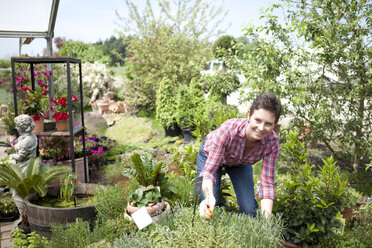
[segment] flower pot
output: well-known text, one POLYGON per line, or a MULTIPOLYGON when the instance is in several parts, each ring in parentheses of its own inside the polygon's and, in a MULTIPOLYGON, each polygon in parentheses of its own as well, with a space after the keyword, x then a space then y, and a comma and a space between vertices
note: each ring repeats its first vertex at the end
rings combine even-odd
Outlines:
POLYGON ((33 129, 32 133, 37 135, 38 134, 39 134, 44 131, 44 118, 41 116, 40 115, 38 120, 35 120, 35 116, 31 116, 34 124, 35 124, 35 128, 33 129))
MULTIPOLYGON (((171 208, 168 202, 164 201, 164 205, 161 211, 160 210, 156 213, 158 214, 152 215, 150 214, 153 221, 155 222, 159 221, 164 218, 168 216, 170 214, 171 210, 171 208)), ((129 219, 131 222, 132 220, 131 214, 128 211, 128 207, 124 214, 124 218, 129 219)), ((139 209, 138 207, 137 211, 139 209)), ((147 207, 146 208, 147 210, 147 207)))
MULTIPOLYGON (((84 206, 68 208, 62 208, 44 207, 31 203, 39 199, 39 196, 35 193, 28 195, 25 199, 25 205, 26 205, 28 221, 30 225, 32 231, 38 234, 50 239, 52 235, 51 228, 51 223, 66 225, 75 222, 77 218, 93 223, 96 217, 95 206, 94 204, 84 206)), ((88 195, 93 196, 95 191, 98 190, 99 186, 98 184, 76 184, 75 191, 76 195, 88 195)), ((48 195, 53 197, 57 197, 59 193, 59 187, 48 188, 48 195)))
POLYGON ((184 141, 186 144, 191 143, 192 140, 195 139, 195 138, 196 137, 191 134, 192 130, 193 129, 182 129, 183 137, 184 137, 184 141))
POLYGON ((169 137, 176 137, 181 135, 182 133, 182 131, 178 125, 173 125, 175 126, 168 127, 164 127, 165 133, 166 136, 169 137))
POLYGON ((108 101, 107 103, 103 102, 98 102, 97 105, 98 109, 100 113, 101 114, 102 114, 109 111, 109 108, 110 104, 108 101))
POLYGON ((353 212, 353 208, 343 208, 345 209, 341 212, 343 216, 343 217, 346 221, 347 222, 351 220, 353 212))
MULTIPOLYGON (((157 215, 163 210, 165 202, 163 201, 160 202, 151 206, 147 206, 146 209, 150 216, 155 216, 157 215)), ((126 210, 130 215, 134 213, 135 212, 141 208, 133 206, 128 203, 126 210)))
POLYGON ((56 129, 59 131, 65 131, 69 130, 69 125, 68 123, 69 119, 62 119, 64 120, 60 120, 56 121, 56 129))

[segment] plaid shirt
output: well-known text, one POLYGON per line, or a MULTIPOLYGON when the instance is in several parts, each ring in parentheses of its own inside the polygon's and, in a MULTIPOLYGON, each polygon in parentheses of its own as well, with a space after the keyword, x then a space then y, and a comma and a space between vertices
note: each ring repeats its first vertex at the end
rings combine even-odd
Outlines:
POLYGON ((246 165, 244 166, 252 165, 263 158, 260 183, 260 188, 257 192, 259 199, 270 199, 274 200, 275 196, 274 185, 275 169, 279 155, 280 145, 279 138, 273 130, 270 135, 269 135, 258 143, 258 144, 245 158, 243 154, 246 140, 245 131, 248 124, 248 119, 230 119, 225 122, 216 130, 209 133, 205 140, 204 151, 207 157, 206 163, 200 175, 205 179, 209 179, 216 183, 215 175, 218 169, 222 165, 233 166, 246 165))

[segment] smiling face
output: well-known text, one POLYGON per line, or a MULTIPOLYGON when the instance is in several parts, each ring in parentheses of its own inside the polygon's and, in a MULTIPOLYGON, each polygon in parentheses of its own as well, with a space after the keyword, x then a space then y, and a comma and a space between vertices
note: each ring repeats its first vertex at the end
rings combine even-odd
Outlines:
POLYGON ((248 119, 249 123, 246 129, 246 134, 247 142, 255 142, 263 139, 269 135, 271 133, 274 128, 275 124, 275 117, 274 113, 265 109, 261 108, 256 110, 252 113, 248 113, 248 119))

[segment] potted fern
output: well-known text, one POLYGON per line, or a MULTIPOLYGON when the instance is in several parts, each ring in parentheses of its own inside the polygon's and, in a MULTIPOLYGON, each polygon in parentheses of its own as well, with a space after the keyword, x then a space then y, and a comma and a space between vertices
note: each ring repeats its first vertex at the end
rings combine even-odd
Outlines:
POLYGON ((170 211, 170 206, 164 199, 166 196, 174 192, 174 189, 168 184, 167 167, 163 161, 159 162, 155 162, 153 157, 150 153, 146 152, 141 155, 137 154, 137 153, 131 156, 132 166, 123 169, 123 175, 129 178, 135 179, 139 185, 133 192, 129 192, 129 201, 126 211, 128 217, 141 207, 146 206, 146 209, 153 219, 157 216, 162 216, 166 214, 170 211))

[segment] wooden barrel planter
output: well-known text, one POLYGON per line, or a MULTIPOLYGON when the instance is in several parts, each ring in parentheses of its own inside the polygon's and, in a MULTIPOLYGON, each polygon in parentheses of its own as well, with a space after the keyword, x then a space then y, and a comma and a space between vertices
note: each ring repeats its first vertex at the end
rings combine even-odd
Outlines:
MULTIPOLYGON (((41 198, 35 193, 29 195, 24 199, 26 207, 27 213, 28 221, 30 225, 31 231, 50 239, 52 235, 51 228, 51 223, 66 225, 75 222, 77 218, 93 223, 96 217, 95 209, 94 204, 89 205, 80 207, 63 208, 44 207, 31 203, 41 198)), ((87 184, 84 183, 80 184, 76 184, 75 191, 76 195, 86 195, 93 196, 98 187, 103 187, 96 184, 87 184)), ((48 196, 58 197, 59 191, 59 185, 54 187, 48 187, 48 196)))
MULTIPOLYGON (((88 183, 89 181, 88 156, 86 162, 87 168, 84 167, 84 157, 80 157, 82 158, 76 158, 75 161, 75 172, 77 176, 77 181, 80 182, 84 183, 88 183), (87 178, 87 181, 85 181, 85 174, 87 178)), ((72 161, 70 160, 65 160, 61 161, 58 162, 61 162, 61 166, 66 166, 72 168, 72 161)), ((58 181, 53 181, 47 185, 51 187, 56 186, 57 186, 61 183, 58 181)))

